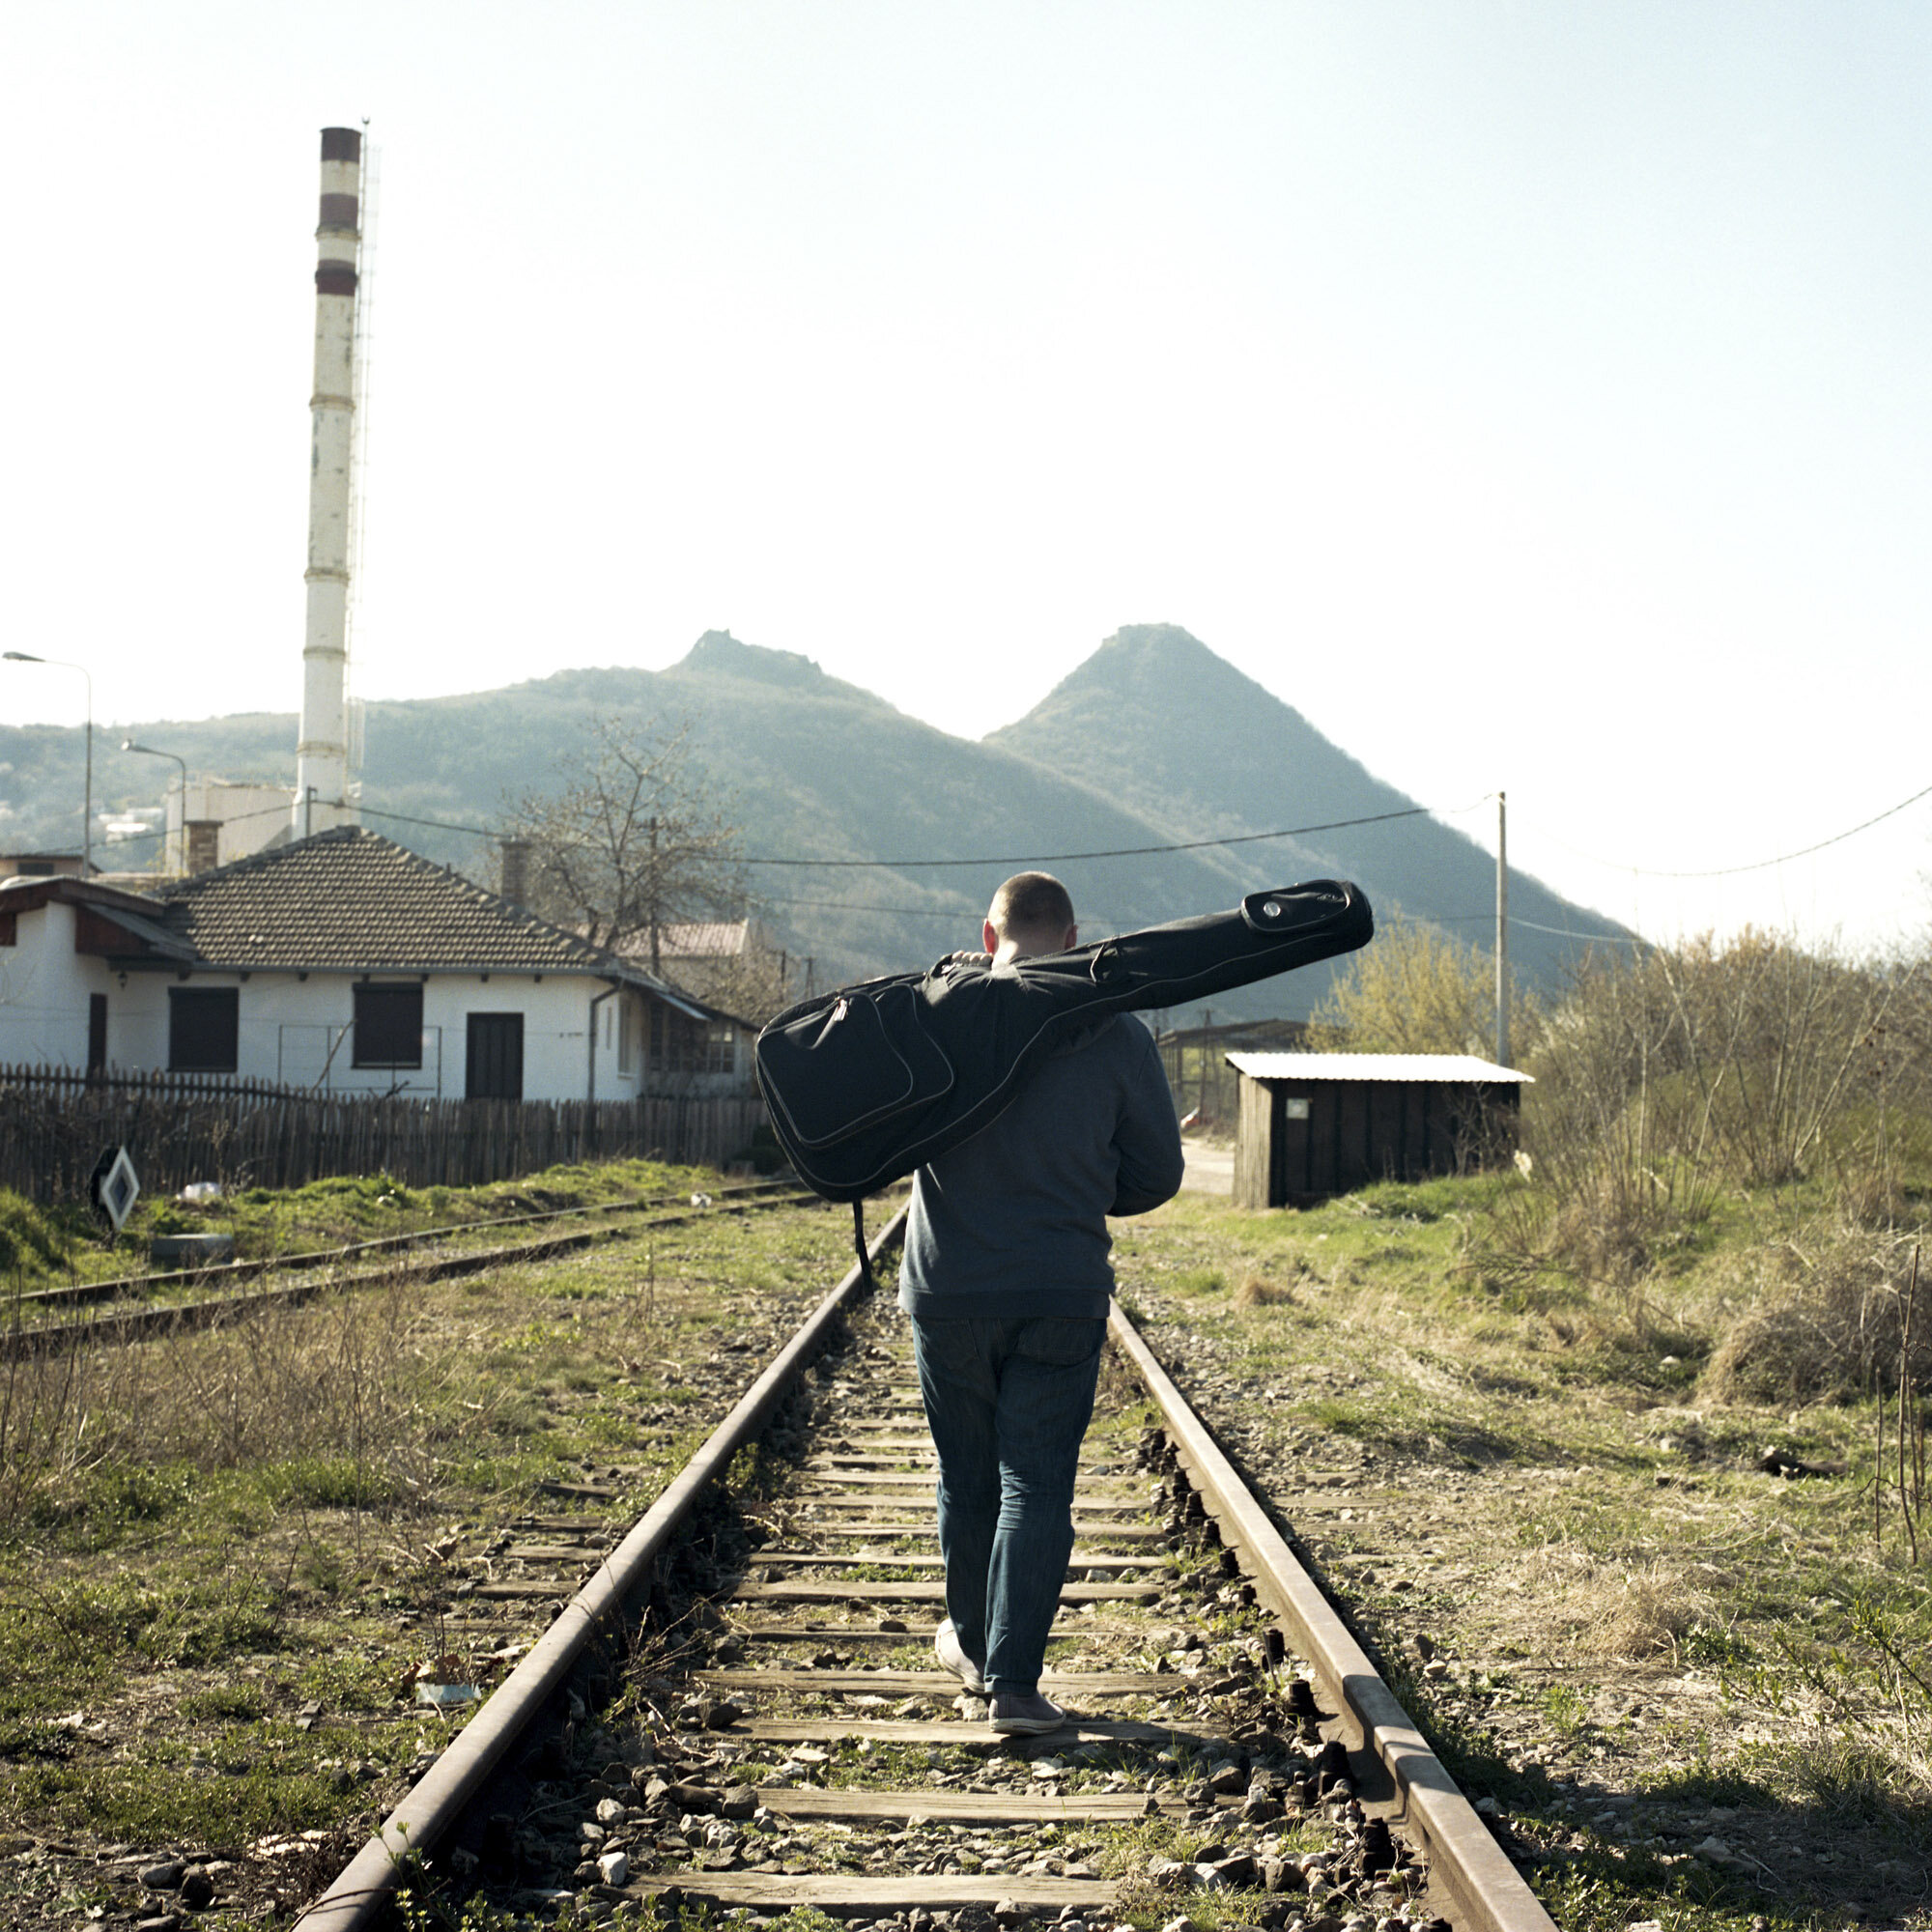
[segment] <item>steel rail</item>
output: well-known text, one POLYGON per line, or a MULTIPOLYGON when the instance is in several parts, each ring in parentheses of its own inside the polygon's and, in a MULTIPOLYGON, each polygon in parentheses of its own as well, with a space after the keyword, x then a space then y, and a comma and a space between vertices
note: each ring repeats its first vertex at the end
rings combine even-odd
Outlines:
MULTIPOLYGON (((404 1875, 408 1859, 435 1847, 461 1816, 504 1754, 558 1690, 594 1637, 620 1615, 627 1599, 649 1585, 657 1561, 703 1493, 725 1470, 739 1450, 756 1436, 770 1413, 817 1352, 846 1307, 871 1285, 856 1263, 765 1370, 666 1491, 495 1691, 323 1895, 295 1921, 298 1932, 357 1932, 385 1902, 404 1875)), ((867 1249, 876 1264, 902 1239, 907 1209, 900 1208, 867 1249)))
MULTIPOLYGON (((679 1208, 657 1214, 634 1228, 609 1226, 557 1234, 526 1243, 482 1249, 461 1250, 423 1261, 314 1279, 249 1293, 220 1295, 198 1301, 156 1303, 75 1321, 14 1327, 0 1334, 0 1361, 62 1352, 79 1344, 128 1342, 150 1335, 213 1327, 255 1311, 300 1303, 337 1291, 365 1289, 402 1280, 430 1281, 485 1271, 491 1267, 539 1260, 603 1241, 628 1239, 642 1232, 684 1225, 701 1215, 745 1213, 760 1208, 805 1204, 817 1198, 803 1190, 796 1195, 767 1195, 705 1208, 679 1208)), ((250 1264, 256 1274, 272 1270, 276 1263, 250 1264)), ((412 1241, 412 1237, 386 1237, 397 1246, 412 1241)), ((457 1232, 500 1225, 484 1222, 457 1232)))
POLYGON ((1423 1837, 1431 1855, 1431 1876, 1445 1888, 1461 1912, 1460 1932, 1555 1932, 1553 1924, 1362 1649, 1116 1301, 1110 1312, 1109 1334, 1141 1378, 1161 1411, 1169 1441, 1226 1544, 1238 1552, 1259 1599, 1285 1622, 1291 1646, 1312 1664, 1321 1688, 1359 1734, 1360 1744, 1383 1768, 1398 1797, 1398 1815, 1423 1837))

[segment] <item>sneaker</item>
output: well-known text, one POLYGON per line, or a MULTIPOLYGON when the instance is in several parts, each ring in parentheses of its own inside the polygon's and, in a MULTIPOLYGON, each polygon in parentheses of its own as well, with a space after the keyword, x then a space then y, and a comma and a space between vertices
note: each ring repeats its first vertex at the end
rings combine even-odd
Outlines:
POLYGON ((1037 1690, 1025 1693, 1001 1690, 995 1692, 991 1700, 990 1720, 992 1730, 997 1734, 1028 1736, 1044 1735, 1063 1727, 1068 1720, 1067 1714, 1037 1690))
POLYGON ((986 1687, 981 1668, 965 1653, 951 1620, 947 1619, 939 1624, 935 1634, 934 1647, 940 1662, 948 1669, 960 1678, 968 1690, 980 1695, 985 1695, 986 1687))

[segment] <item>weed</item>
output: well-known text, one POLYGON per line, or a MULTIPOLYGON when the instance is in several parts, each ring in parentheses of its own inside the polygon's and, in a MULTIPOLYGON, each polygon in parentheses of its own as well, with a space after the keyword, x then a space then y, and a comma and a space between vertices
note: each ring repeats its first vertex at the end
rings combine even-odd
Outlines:
POLYGON ((1226 1277, 1220 1269, 1212 1267, 1197 1267, 1180 1270, 1169 1285, 1181 1293, 1192 1295, 1201 1295, 1223 1293, 1227 1286, 1226 1277))
POLYGON ((1589 1708, 1587 1702, 1570 1685, 1558 1683, 1546 1687, 1541 1699, 1544 1712, 1558 1731, 1573 1736, 1589 1723, 1589 1708))
POLYGON ((1242 1308, 1296 1304, 1296 1297, 1292 1288, 1266 1279, 1259 1275, 1251 1274, 1244 1279, 1236 1294, 1236 1304, 1242 1308))
POLYGON ((12 1189, 0 1188, 0 1272, 23 1279, 30 1273, 50 1275, 66 1271, 74 1246, 74 1230, 64 1225, 56 1209, 43 1209, 12 1189))
POLYGON ((205 1690, 188 1693, 182 1698, 179 1708, 184 1718, 206 1722, 230 1723, 249 1721, 264 1717, 268 1708, 263 1690, 252 1684, 218 1685, 205 1690))

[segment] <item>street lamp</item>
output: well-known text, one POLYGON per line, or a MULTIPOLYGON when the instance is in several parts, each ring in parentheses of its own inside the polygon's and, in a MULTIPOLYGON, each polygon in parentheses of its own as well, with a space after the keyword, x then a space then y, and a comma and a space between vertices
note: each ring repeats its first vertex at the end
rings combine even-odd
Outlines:
MULTIPOLYGON (((185 858, 186 831, 185 809, 185 792, 186 782, 185 759, 176 754, 139 745, 131 739, 123 739, 120 749, 125 753, 169 758, 181 768, 181 789, 183 815, 181 835, 180 871, 185 874, 186 870, 185 858)), ((163 861, 165 866, 167 857, 164 844, 163 861)))
POLYGON ((37 664, 74 669, 82 675, 86 685, 86 719, 82 877, 86 877, 91 869, 92 797, 91 788, 92 738, 92 693, 91 676, 83 666, 70 661, 53 660, 14 650, 0 652, 0 659, 20 663, 37 664))

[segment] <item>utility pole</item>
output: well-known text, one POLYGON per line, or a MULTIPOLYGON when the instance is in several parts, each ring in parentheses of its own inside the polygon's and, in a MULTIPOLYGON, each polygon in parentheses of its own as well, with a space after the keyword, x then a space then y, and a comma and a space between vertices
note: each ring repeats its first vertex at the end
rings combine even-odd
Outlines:
POLYGON ((653 976, 661 976, 660 901, 660 884, 658 865, 659 822, 655 814, 648 819, 649 853, 648 900, 650 965, 653 976))
POLYGON ((1499 790, 1497 796, 1498 817, 1496 871, 1495 948, 1495 1054, 1497 1065, 1510 1066, 1508 935, 1508 895, 1506 794, 1499 790))

